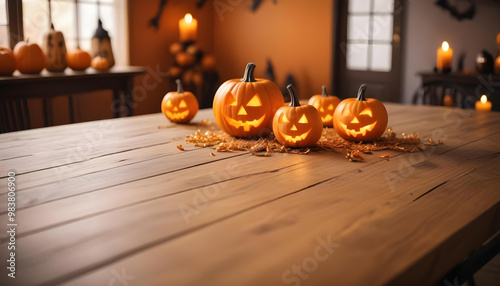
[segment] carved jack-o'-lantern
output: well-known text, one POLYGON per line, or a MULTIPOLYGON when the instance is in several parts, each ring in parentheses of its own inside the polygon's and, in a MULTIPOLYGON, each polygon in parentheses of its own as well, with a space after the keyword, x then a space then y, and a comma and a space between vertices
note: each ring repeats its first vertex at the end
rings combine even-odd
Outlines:
POLYGON ((370 141, 379 138, 385 131, 388 121, 387 111, 382 103, 376 99, 372 98, 365 98, 366 85, 362 84, 359 89, 357 98, 349 98, 342 101, 337 107, 334 114, 334 127, 338 135, 347 140, 352 141, 370 141))
POLYGON ((47 58, 47 63, 46 70, 53 72, 59 72, 64 71, 67 66, 66 53, 67 53, 64 36, 60 31, 55 30, 52 23, 49 31, 43 38, 43 49, 47 58))
POLYGON ((287 147, 304 147, 314 145, 321 137, 323 129, 323 123, 320 115, 317 109, 310 105, 301 106, 291 83, 287 88, 290 94, 291 102, 289 106, 283 106, 275 113, 273 120, 273 131, 276 138, 281 144, 287 147))
POLYGON ((170 92, 166 94, 162 101, 161 108, 163 114, 172 122, 181 123, 185 123, 190 121, 196 114, 199 108, 199 105, 197 100, 193 93, 187 91, 183 91, 182 82, 178 79, 176 80, 177 86, 177 92, 170 92))
POLYGON ((114 66, 115 62, 110 37, 107 31, 103 28, 101 20, 99 18, 98 22, 98 26, 92 38, 92 45, 91 50, 92 58, 99 56, 106 58, 108 62, 110 68, 114 66))
POLYGON ((322 94, 313 96, 309 99, 308 104, 314 106, 319 112, 322 119, 323 125, 325 127, 333 127, 333 117, 334 111, 340 102, 340 98, 339 100, 338 97, 331 95, 327 95, 326 86, 322 86, 322 94))
POLYGON ((213 110, 216 121, 223 131, 233 136, 240 137, 250 137, 263 136, 270 133, 273 115, 278 108, 284 105, 284 100, 280 89, 271 81, 264 79, 255 79, 254 74, 255 64, 249 63, 246 68, 243 79, 236 79, 228 80, 220 86, 215 95, 213 103, 213 110))

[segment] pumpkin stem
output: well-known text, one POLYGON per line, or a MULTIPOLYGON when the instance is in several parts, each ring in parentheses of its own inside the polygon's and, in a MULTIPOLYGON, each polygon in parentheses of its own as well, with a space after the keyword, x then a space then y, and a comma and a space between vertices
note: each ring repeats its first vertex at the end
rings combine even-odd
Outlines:
POLYGON ((51 23, 51 30, 55 30, 53 23, 51 23))
POLYGON ((176 81, 175 81, 177 85, 177 92, 178 94, 182 94, 183 92, 183 88, 182 83, 180 79, 176 79, 176 81))
POLYGON ((367 87, 367 85, 365 84, 361 84, 361 85, 358 91, 357 100, 360 101, 366 101, 365 94, 367 87))
POLYGON ((322 97, 327 97, 327 92, 326 87, 324 84, 322 87, 322 97))
POLYGON ((256 80, 254 77, 254 70, 256 66, 254 63, 251 62, 247 64, 245 71, 244 76, 242 80, 244 82, 256 82, 256 80))
POLYGON ((292 107, 297 107, 301 106, 299 101, 296 95, 295 90, 292 84, 289 84, 287 87, 289 94, 290 94, 291 102, 289 106, 292 107))

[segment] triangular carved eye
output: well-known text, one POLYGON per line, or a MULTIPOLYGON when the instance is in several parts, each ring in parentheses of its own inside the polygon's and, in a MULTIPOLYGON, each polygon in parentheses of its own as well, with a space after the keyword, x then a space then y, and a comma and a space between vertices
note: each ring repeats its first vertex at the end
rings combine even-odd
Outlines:
POLYGON ((225 98, 226 102, 226 104, 232 106, 236 106, 237 104, 235 96, 229 91, 226 96, 225 98))
POLYGON ((359 115, 361 116, 362 115, 368 115, 369 117, 373 117, 372 112, 370 108, 368 108, 364 109, 359 115))
POLYGON ((172 103, 170 99, 169 99, 166 104, 167 107, 171 107, 172 105, 172 103))
POLYGON ((248 102, 247 106, 256 107, 262 106, 262 104, 260 98, 258 94, 255 94, 252 99, 248 102))
POLYGON ((306 114, 303 114, 299 121, 298 122, 298 123, 302 123, 303 124, 308 123, 308 121, 305 115, 306 114))
POLYGON ((289 119, 288 119, 284 113, 283 112, 282 122, 285 123, 290 123, 289 119))
POLYGON ((185 101, 186 100, 182 100, 179 105, 179 108, 186 108, 187 106, 187 105, 185 101))
POLYGON ((334 108, 333 109, 333 104, 331 104, 328 106, 328 110, 333 110, 334 108))

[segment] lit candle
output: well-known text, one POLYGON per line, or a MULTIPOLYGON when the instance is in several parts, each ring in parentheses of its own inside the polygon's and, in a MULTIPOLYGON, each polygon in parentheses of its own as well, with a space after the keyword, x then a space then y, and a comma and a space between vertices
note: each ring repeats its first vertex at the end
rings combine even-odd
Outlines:
POLYGON ((195 41, 197 36, 197 20, 193 18, 191 14, 187 13, 184 18, 179 21, 179 28, 180 38, 181 42, 195 41))
POLYGON ((451 49, 448 43, 449 42, 444 41, 441 47, 437 49, 437 59, 436 66, 439 71, 442 71, 447 72, 451 71, 451 67, 453 54, 453 49, 451 49))
POLYGON ((496 59, 494 63, 494 70, 495 74, 496 74, 500 75, 500 54, 496 59))
POLYGON ((477 111, 491 111, 492 105, 492 103, 491 102, 487 100, 487 96, 486 95, 482 95, 481 100, 476 102, 475 107, 477 111))

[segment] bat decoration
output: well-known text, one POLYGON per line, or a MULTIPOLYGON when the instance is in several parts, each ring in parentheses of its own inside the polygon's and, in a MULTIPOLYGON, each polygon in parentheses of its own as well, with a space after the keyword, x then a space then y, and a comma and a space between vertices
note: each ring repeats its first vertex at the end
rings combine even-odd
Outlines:
POLYGON ((149 25, 154 27, 157 31, 159 27, 159 22, 161 18, 161 16, 163 12, 164 7, 166 4, 167 0, 160 0, 158 10, 155 17, 150 19, 149 24, 149 25))
POLYGON ((206 4, 206 0, 200 0, 196 3, 196 7, 199 9, 200 9, 206 4))
POLYGON ((270 59, 267 60, 267 65, 264 77, 274 82, 275 82, 275 77, 274 68, 272 63, 270 59))
MULTIPOLYGON (((262 3, 262 0, 253 0, 252 9, 253 12, 255 12, 259 7, 262 3)), ((273 2, 276 6, 277 3, 277 0, 273 0, 273 2)))
POLYGON ((463 11, 458 11, 460 10, 456 7, 456 3, 455 6, 448 3, 450 1, 446 0, 438 0, 434 3, 438 6, 444 9, 449 11, 453 17, 455 17, 458 21, 462 21, 464 19, 473 19, 476 9, 476 5, 475 0, 466 0, 467 3, 468 1, 469 6, 467 10, 463 11))

